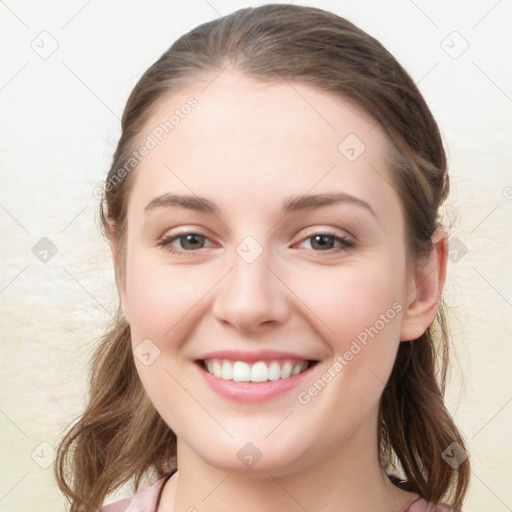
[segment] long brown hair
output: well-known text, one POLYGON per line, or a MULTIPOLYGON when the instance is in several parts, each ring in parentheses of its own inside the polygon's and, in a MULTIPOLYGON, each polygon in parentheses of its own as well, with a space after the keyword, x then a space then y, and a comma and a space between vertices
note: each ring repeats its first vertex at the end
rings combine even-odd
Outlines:
MULTIPOLYGON (((355 102, 378 121, 389 138, 393 185, 400 196, 405 220, 409 263, 418 264, 432 249, 431 235, 439 225, 438 209, 448 195, 448 180, 444 148, 436 122, 412 79, 389 52, 375 39, 345 19, 317 8, 272 3, 256 8, 246 8, 199 26, 177 40, 143 75, 130 95, 122 117, 122 132, 105 185, 100 210, 103 234, 109 242, 118 244, 118 267, 123 271, 127 207, 135 169, 126 172, 126 164, 135 148, 136 140, 158 101, 197 79, 211 78, 228 66, 255 80, 282 80, 304 82, 355 102)), ((92 360, 90 378, 90 393, 86 409, 60 442, 55 467, 56 481, 71 503, 70 512, 83 512, 97 509, 110 492, 131 480, 136 491, 144 478, 161 478, 176 466, 176 437, 151 404, 138 378, 131 349, 130 328, 118 308, 116 319, 99 344, 92 360)), ((469 482, 469 460, 454 469, 442 459, 442 452, 455 442, 464 450, 464 442, 443 401, 448 362, 449 342, 442 304, 435 321, 421 337, 414 341, 401 343, 392 373, 381 397, 378 436, 382 459, 400 473, 401 479, 392 480, 400 487, 416 493, 434 504, 447 499, 455 507, 461 507, 469 482)))

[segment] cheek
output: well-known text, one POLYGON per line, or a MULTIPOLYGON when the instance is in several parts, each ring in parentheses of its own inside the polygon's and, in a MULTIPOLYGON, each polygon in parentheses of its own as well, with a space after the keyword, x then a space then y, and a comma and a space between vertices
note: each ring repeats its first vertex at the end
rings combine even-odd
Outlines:
POLYGON ((359 403, 360 408, 370 407, 379 397, 392 369, 400 340, 400 328, 404 308, 403 299, 404 280, 400 273, 401 265, 395 258, 376 260, 361 267, 345 268, 338 273, 332 273, 322 293, 318 288, 313 293, 309 287, 308 304, 322 320, 322 335, 330 347, 332 354, 332 361, 338 361, 336 367, 330 366, 330 375, 325 375, 326 379, 330 379, 334 374, 332 391, 337 390, 335 401, 353 405, 359 403))
POLYGON ((128 267, 127 278, 127 292, 130 314, 130 322, 135 344, 137 337, 150 338, 157 340, 169 339, 171 333, 175 335, 176 330, 189 314, 211 287, 212 276, 205 270, 193 266, 181 265, 172 266, 154 262, 149 258, 145 258, 143 252, 138 256, 134 250, 132 259, 128 267))
POLYGON ((399 274, 400 264, 391 258, 376 258, 363 264, 324 270, 325 274, 305 273, 295 281, 299 290, 298 295, 304 297, 304 301, 318 319, 316 323, 324 326, 320 329, 325 337, 336 350, 346 350, 346 344, 358 337, 364 341, 365 332, 374 326, 380 331, 399 333, 404 287, 403 277, 399 274))
POLYGON ((182 432, 181 420, 191 414, 200 414, 183 387, 183 370, 187 362, 185 355, 181 349, 183 343, 191 336, 196 325, 197 312, 201 309, 200 300, 213 285, 211 276, 201 269, 183 265, 167 265, 153 261, 142 251, 138 252, 134 250, 131 254, 131 261, 127 262, 127 295, 130 313, 131 338, 137 372, 144 387, 155 407, 164 420, 177 432, 182 432), (177 410, 181 411, 179 415, 175 415, 177 410))

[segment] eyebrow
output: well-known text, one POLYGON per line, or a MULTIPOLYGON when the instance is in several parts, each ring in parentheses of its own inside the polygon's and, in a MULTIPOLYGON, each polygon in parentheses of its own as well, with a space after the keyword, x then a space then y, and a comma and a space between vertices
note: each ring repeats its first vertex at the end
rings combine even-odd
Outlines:
MULTIPOLYGON (((376 218, 378 218, 371 206, 365 201, 359 198, 346 193, 332 193, 330 194, 324 194, 293 196, 286 199, 283 203, 281 214, 283 216, 289 213, 320 208, 335 204, 346 203, 350 203, 364 208, 376 218)), ((178 206, 184 208, 202 212, 220 215, 220 210, 215 203, 204 197, 167 193, 153 199, 145 208, 145 212, 160 208, 165 208, 178 206)))

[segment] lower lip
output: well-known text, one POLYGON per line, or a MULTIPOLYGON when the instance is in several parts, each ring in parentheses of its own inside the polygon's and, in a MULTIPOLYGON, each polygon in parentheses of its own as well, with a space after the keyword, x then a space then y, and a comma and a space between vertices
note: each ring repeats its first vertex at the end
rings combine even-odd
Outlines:
POLYGON ((232 380, 226 380, 218 378, 204 370, 199 364, 195 364, 201 376, 209 387, 215 392, 222 396, 233 400, 247 403, 254 402, 261 402, 273 399, 299 385, 311 372, 316 365, 314 364, 300 374, 284 379, 279 379, 275 381, 268 381, 260 383, 246 382, 236 382, 232 380))

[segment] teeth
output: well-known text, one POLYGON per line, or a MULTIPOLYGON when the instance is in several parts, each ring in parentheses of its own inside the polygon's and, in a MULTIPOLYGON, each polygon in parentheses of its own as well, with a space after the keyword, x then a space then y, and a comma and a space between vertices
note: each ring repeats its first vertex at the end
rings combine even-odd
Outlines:
MULTIPOLYGON (((285 361, 285 362, 281 368, 281 373, 280 377, 283 378, 288 378, 292 375, 293 365, 291 361, 285 361)), ((298 365, 297 366, 300 370, 301 366, 298 365)))
POLYGON ((260 382, 275 381, 281 379, 285 379, 303 372, 308 366, 308 361, 278 360, 267 362, 261 361, 251 364, 241 361, 234 361, 227 360, 213 359, 205 361, 205 365, 208 372, 218 378, 226 380, 232 380, 236 382, 260 382))
MULTIPOLYGON (((232 380, 239 382, 250 381, 251 371, 250 367, 247 363, 238 361, 233 364, 232 380)), ((213 374, 217 377, 223 378, 222 376, 222 372, 215 373, 215 370, 213 374)))
POLYGON ((257 362, 251 367, 250 372, 250 381, 255 382, 265 382, 268 378, 268 373, 266 364, 263 362, 257 362))
POLYGON ((233 375, 233 369, 232 364, 228 361, 226 361, 222 366, 222 378, 226 380, 231 380, 233 375))
POLYGON ((302 371, 300 368, 301 367, 294 366, 292 371, 291 374, 293 376, 297 375, 298 374, 302 371))

